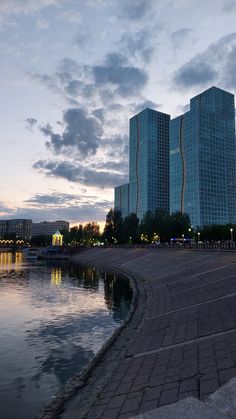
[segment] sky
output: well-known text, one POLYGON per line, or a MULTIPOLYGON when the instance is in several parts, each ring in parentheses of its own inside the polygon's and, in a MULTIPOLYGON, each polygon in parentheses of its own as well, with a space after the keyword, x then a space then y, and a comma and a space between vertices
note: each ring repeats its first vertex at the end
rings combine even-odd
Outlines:
POLYGON ((29 218, 34 222, 64 219, 74 224, 92 221, 105 222, 106 213, 114 206, 114 187, 128 182, 129 136, 129 118, 146 107, 167 113, 174 117, 187 111, 190 98, 214 85, 234 93, 236 88, 236 0, 0 0, 0 91, 1 95, 0 166, 0 219, 29 218))

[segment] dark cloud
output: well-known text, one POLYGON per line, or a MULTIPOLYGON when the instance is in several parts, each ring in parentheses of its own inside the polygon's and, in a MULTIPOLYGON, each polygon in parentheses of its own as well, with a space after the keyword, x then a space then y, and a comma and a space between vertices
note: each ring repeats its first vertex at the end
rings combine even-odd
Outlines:
POLYGON ((179 88, 201 87, 205 85, 214 84, 220 85, 224 88, 235 89, 236 81, 236 33, 232 33, 219 39, 218 41, 212 44, 203 53, 198 54, 185 64, 174 74, 173 81, 174 86, 178 89, 179 88))
POLYGON ((139 57, 146 62, 149 62, 152 57, 156 47, 156 43, 153 42, 153 36, 156 32, 152 26, 152 28, 148 27, 150 28, 145 28, 140 30, 133 33, 125 33, 120 40, 120 45, 123 47, 121 48, 126 50, 128 56, 133 56, 139 57))
POLYGON ((154 0, 122 0, 121 2, 121 6, 120 17, 122 18, 126 18, 133 21, 137 21, 143 19, 147 13, 151 13, 154 4, 154 0))
POLYGON ((96 109, 92 112, 93 115, 102 122, 104 122, 105 114, 105 110, 102 108, 98 108, 96 109))
POLYGON ((70 203, 76 199, 79 199, 80 197, 76 195, 72 194, 66 194, 54 192, 55 193, 49 194, 37 194, 30 198, 25 201, 25 202, 38 205, 38 204, 47 205, 59 205, 63 204, 70 203))
POLYGON ((60 62, 58 66, 58 73, 71 74, 75 74, 79 72, 80 71, 80 67, 78 63, 73 59, 66 57, 64 57, 60 62))
POLYGON ((125 56, 118 54, 108 54, 105 61, 103 65, 95 65, 93 68, 93 72, 95 80, 96 85, 100 87, 112 85, 116 88, 116 92, 123 96, 132 95, 140 91, 146 84, 148 80, 147 74, 142 70, 137 67, 131 65, 127 63, 127 59, 125 56))
POLYGON ((30 131, 31 133, 33 129, 37 123, 37 119, 33 118, 27 118, 26 121, 26 129, 30 131))
POLYGON ((173 45, 174 49, 178 49, 183 47, 183 46, 189 38, 189 37, 192 33, 192 29, 188 28, 183 28, 179 30, 172 33, 171 36, 171 41, 173 45))
POLYGON ((181 67, 181 69, 176 73, 175 78, 175 83, 181 87, 191 87, 197 85, 203 85, 209 83, 213 83, 217 76, 217 72, 211 65, 206 62, 193 60, 181 67))
POLYGON ((41 206, 40 208, 32 207, 28 206, 27 208, 19 208, 13 212, 11 210, 11 215, 6 218, 20 218, 31 219, 35 222, 39 222, 44 220, 48 221, 57 220, 68 220, 72 223, 79 222, 86 222, 90 220, 105 221, 105 217, 108 210, 113 206, 113 202, 107 200, 103 200, 93 199, 95 200, 87 199, 89 200, 81 203, 76 203, 76 205, 60 206, 41 206))
POLYGON ((83 83, 81 81, 77 80, 70 80, 67 84, 65 88, 66 92, 70 95, 74 96, 78 96, 81 90, 82 87, 83 89, 83 83))
MULTIPOLYGON (((102 163, 97 166, 98 169, 109 170, 111 170, 116 171, 121 173, 128 172, 128 159, 124 159, 124 160, 116 162, 110 162, 102 163)), ((127 179, 127 176, 126 177, 127 179)))
POLYGON ((229 13, 236 9, 236 4, 235 0, 224 0, 222 9, 224 12, 228 12, 229 13))
POLYGON ((89 169, 67 161, 46 161, 40 160, 33 165, 34 168, 39 170, 50 176, 60 177, 72 182, 77 182, 87 186, 94 186, 102 188, 107 187, 113 187, 120 184, 127 182, 127 176, 116 173, 105 171, 98 171, 89 169))
POLYGON ((85 157, 91 154, 95 154, 99 145, 102 133, 102 129, 97 119, 89 115, 85 110, 76 108, 66 109, 63 115, 64 130, 62 134, 53 133, 52 127, 48 124, 40 127, 42 133, 50 139, 45 144, 57 153, 61 153, 66 152, 72 149, 76 150, 80 155, 85 157))

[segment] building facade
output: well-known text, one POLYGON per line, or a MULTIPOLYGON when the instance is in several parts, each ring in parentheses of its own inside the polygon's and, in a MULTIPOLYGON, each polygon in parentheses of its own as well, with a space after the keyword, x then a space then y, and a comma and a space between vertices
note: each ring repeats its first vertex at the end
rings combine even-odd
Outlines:
POLYGON ((0 239, 4 239, 7 232, 7 220, 0 220, 0 239))
POLYGON ((192 225, 196 228, 211 224, 224 224, 236 222, 236 210, 235 206, 236 190, 236 152, 235 129, 235 118, 234 95, 216 87, 212 87, 190 100, 190 110, 184 114, 172 120, 170 125, 170 212, 179 211, 187 213, 190 217, 192 225))
POLYGON ((51 222, 45 221, 41 222, 32 224, 32 236, 41 235, 52 235, 58 230, 61 232, 65 230, 65 231, 69 231, 69 222, 60 220, 62 221, 59 221, 51 222))
POLYGON ((163 209, 169 212, 169 126, 170 116, 166 114, 147 108, 142 111, 130 119, 130 147, 129 170, 129 213, 135 213, 141 222, 144 214, 148 211, 154 212, 157 209, 163 209))
POLYGON ((0 220, 0 238, 4 238, 9 235, 13 235, 16 239, 29 240, 30 240, 32 232, 32 220, 24 219, 13 219, 9 220, 0 220))
POLYGON ((128 183, 123 185, 115 187, 114 192, 115 196, 114 197, 114 209, 120 211, 123 218, 125 218, 129 213, 129 185, 128 183))

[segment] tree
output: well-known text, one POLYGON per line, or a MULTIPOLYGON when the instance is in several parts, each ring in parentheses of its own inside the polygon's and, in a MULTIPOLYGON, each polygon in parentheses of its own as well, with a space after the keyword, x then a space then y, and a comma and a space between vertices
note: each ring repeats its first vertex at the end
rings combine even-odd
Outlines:
POLYGON ((85 225, 83 229, 84 237, 84 241, 85 239, 86 243, 92 244, 93 242, 98 240, 100 237, 100 229, 99 225, 95 222, 90 222, 85 225))
POLYGON ((106 217, 106 223, 104 228, 104 232, 103 234, 104 240, 106 240, 110 243, 116 243, 116 242, 120 243, 122 230, 123 219, 119 210, 116 210, 110 209, 106 217))
POLYGON ((46 235, 40 234, 42 235, 36 235, 32 237, 30 241, 31 245, 36 246, 45 246, 50 245, 52 241, 52 237, 50 235, 46 235))
POLYGON ((189 216, 185 213, 182 213, 179 211, 176 212, 172 213, 170 217, 171 233, 172 236, 174 237, 181 238, 183 234, 184 235, 188 234, 189 229, 191 224, 189 216))
POLYGON ((139 240, 139 220, 136 214, 135 213, 131 213, 124 219, 121 231, 120 241, 123 243, 137 243, 139 240))

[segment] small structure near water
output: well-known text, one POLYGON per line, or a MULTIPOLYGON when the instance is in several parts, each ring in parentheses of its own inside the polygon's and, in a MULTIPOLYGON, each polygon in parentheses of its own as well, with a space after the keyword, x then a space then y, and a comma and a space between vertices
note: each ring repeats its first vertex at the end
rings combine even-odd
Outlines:
POLYGON ((63 236, 58 229, 52 236, 52 246, 62 246, 63 244, 63 236))

